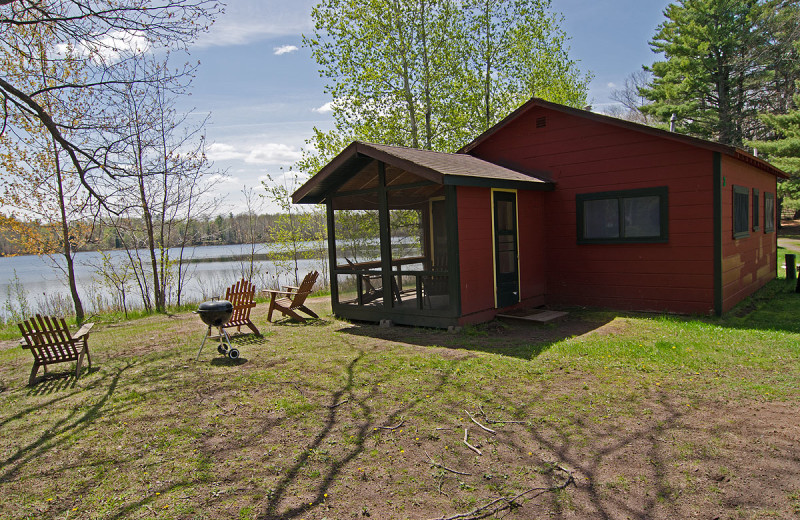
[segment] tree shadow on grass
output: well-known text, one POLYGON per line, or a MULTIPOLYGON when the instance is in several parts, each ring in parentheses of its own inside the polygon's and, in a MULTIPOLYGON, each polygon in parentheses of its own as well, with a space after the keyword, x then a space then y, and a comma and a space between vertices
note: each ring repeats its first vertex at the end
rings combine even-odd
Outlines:
POLYGON ((341 329, 337 332, 358 336, 407 343, 424 347, 436 346, 454 350, 463 350, 496 354, 528 360, 534 359, 554 345, 568 338, 583 335, 604 327, 623 314, 612 312, 585 312, 580 309, 572 309, 571 314, 563 322, 543 325, 516 321, 494 321, 464 328, 456 333, 443 330, 404 326, 384 327, 369 323, 355 322, 349 327, 341 329))
MULTIPOLYGON (((80 407, 75 407, 64 417, 56 421, 37 438, 26 445, 18 447, 15 453, 0 462, 0 483, 14 478, 21 468, 30 462, 34 461, 55 447, 58 443, 58 439, 64 436, 74 437, 78 433, 84 430, 92 424, 102 415, 102 411, 108 401, 114 393, 123 374, 131 365, 129 364, 117 370, 115 374, 102 377, 92 383, 83 391, 103 386, 107 386, 105 393, 87 409, 80 407)), ((9 419, 20 419, 28 414, 37 412, 43 406, 39 405, 29 408, 26 412, 22 412, 9 419)), ((56 399, 46 404, 51 404, 61 399, 56 399)), ((73 396, 77 392, 68 395, 73 396)))
MULTIPOLYGON (((373 400, 377 396, 379 387, 375 385, 367 392, 360 395, 357 392, 359 386, 355 384, 356 370, 365 355, 363 351, 353 346, 359 354, 349 362, 346 368, 346 381, 339 389, 331 393, 325 414, 324 422, 317 433, 296 458, 296 462, 282 474, 281 478, 271 490, 265 510, 258 516, 259 520, 287 520, 304 516, 310 511, 324 504, 329 490, 337 481, 344 469, 358 458, 365 450, 367 438, 379 431, 392 430, 403 422, 403 417, 423 401, 422 396, 412 399, 383 417, 374 417, 373 400), (314 487, 311 499, 298 504, 285 504, 292 488, 305 478, 301 472, 311 458, 323 444, 335 434, 337 426, 355 426, 355 432, 345 452, 326 461, 326 468, 320 474, 321 478, 314 487), (353 411, 354 406, 359 412, 353 411)), ((448 383, 448 374, 440 374, 437 386, 431 389, 431 393, 442 390, 448 383)))

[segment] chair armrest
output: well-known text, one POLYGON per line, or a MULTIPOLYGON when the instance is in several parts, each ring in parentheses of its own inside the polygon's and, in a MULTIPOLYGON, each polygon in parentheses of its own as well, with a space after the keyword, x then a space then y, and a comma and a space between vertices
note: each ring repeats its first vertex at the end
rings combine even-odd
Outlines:
POLYGON ((298 291, 299 289, 299 287, 295 286, 290 286, 286 285, 282 287, 287 290, 291 290, 298 291))
POLYGON ((86 335, 88 335, 94 325, 94 323, 85 323, 77 332, 74 336, 73 334, 73 339, 79 339, 86 335))
POLYGON ((291 296, 299 293, 288 291, 283 291, 266 289, 261 291, 262 294, 273 296, 284 295, 291 296))

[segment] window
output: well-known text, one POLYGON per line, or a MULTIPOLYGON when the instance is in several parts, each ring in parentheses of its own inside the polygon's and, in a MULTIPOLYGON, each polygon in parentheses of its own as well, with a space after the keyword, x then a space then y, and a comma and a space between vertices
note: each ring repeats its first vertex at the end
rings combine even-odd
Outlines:
POLYGON ((749 213, 749 198, 750 190, 745 187, 733 185, 733 238, 736 239, 749 236, 749 226, 750 222, 749 213))
POLYGON ((775 217, 775 213, 774 194, 765 192, 764 195, 764 232, 769 233, 774 232, 775 217))
POLYGON ((753 188, 752 193, 752 207, 753 221, 752 223, 753 227, 753 231, 757 231, 760 229, 759 222, 759 190, 753 188))
POLYGON ((649 243, 666 242, 668 238, 668 187, 656 187, 641 189, 576 195, 577 223, 577 235, 579 243, 621 243, 632 242, 649 243))

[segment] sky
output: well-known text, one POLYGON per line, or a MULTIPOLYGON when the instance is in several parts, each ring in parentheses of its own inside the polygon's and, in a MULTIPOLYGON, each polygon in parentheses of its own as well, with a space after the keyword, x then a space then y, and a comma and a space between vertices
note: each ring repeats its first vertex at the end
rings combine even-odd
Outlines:
MULTIPOLYGON (((314 128, 329 129, 333 120, 325 105, 331 101, 325 93, 325 79, 320 77, 309 49, 303 47, 302 36, 313 30, 310 14, 315 0, 232 0, 211 29, 191 49, 191 57, 201 62, 190 96, 181 101, 181 106, 199 119, 210 116, 206 131, 208 145, 207 153, 216 168, 227 173, 213 191, 222 201, 216 213, 237 214, 246 211, 242 190, 248 187, 264 194, 261 184, 269 175, 279 183, 285 178, 283 174, 301 155, 301 151, 314 128)), ((570 54, 581 70, 593 74, 588 97, 593 109, 600 111, 612 103, 611 93, 622 86, 626 77, 657 58, 648 45, 658 25, 664 20, 663 11, 669 2, 665 0, 552 0, 551 11, 563 15, 561 27, 569 37, 570 54)), ((267 203, 262 211, 276 211, 275 206, 267 203)))

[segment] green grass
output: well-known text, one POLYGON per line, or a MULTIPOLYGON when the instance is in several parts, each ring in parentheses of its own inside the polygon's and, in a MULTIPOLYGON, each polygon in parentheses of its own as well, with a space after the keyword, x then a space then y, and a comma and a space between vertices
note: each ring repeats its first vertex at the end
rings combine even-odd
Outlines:
POLYGON ((800 396, 800 297, 788 282, 777 279, 723 318, 573 310, 565 325, 540 328, 494 323, 466 328, 460 333, 402 327, 388 329, 340 321, 324 313, 324 303, 315 303, 325 319, 304 326, 288 323, 266 324, 263 304, 255 309, 264 338, 244 336, 235 340, 243 356, 237 363, 222 358, 207 344, 198 363, 194 359, 205 329, 196 316, 184 311, 123 321, 117 316, 103 317, 90 338, 94 367, 77 382, 63 370, 33 387, 26 386, 31 357, 10 340, 0 351, 0 506, 3 518, 211 518, 286 519, 363 518, 431 518, 467 511, 499 497, 563 483, 562 467, 575 474, 579 485, 523 499, 507 518, 615 515, 618 507, 640 517, 684 517, 714 504, 716 515, 737 516, 736 481, 755 482, 759 491, 746 502, 752 515, 771 512, 787 518, 798 511, 799 472, 789 472, 779 482, 772 478, 775 468, 794 455, 782 440, 776 420, 794 421, 800 396), (764 413, 771 429, 750 431, 754 413, 764 413), (481 456, 462 443, 465 428, 481 456), (498 432, 494 436, 480 429, 467 414, 498 432), (458 475, 431 464, 430 459, 469 475, 458 475))

